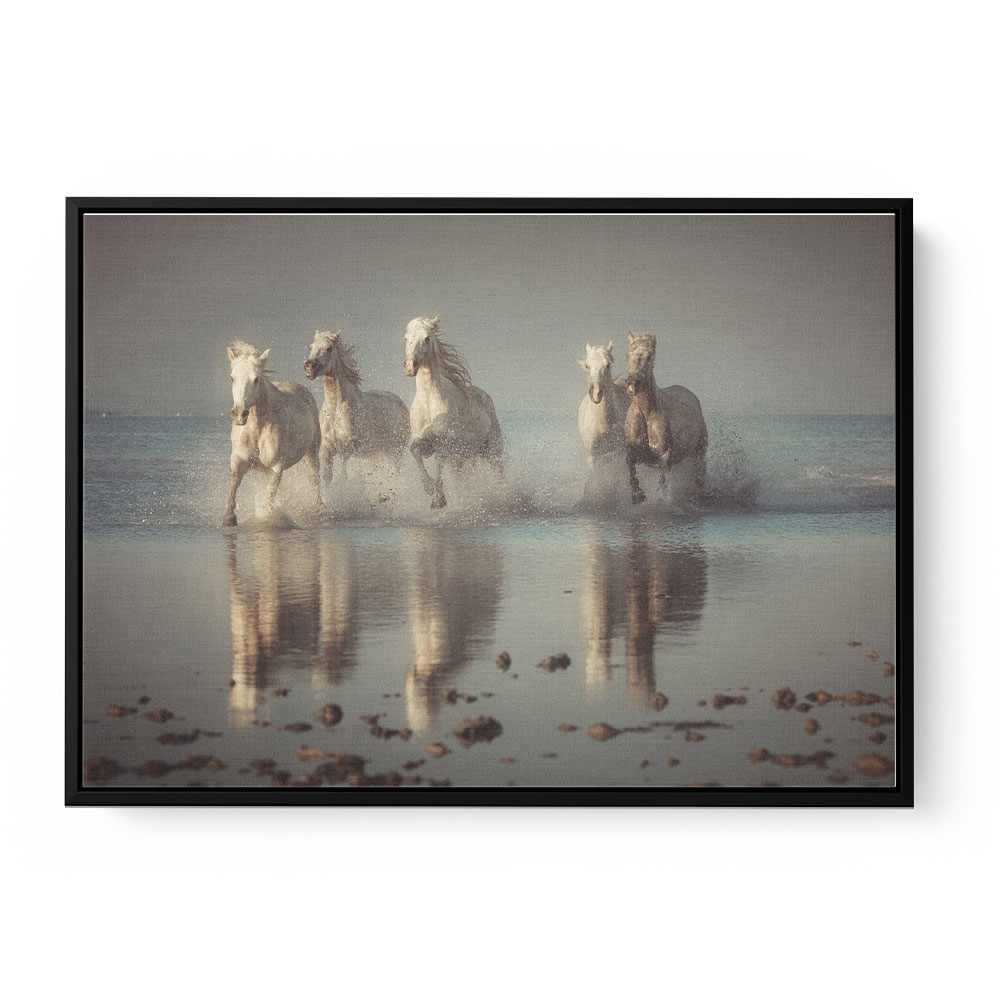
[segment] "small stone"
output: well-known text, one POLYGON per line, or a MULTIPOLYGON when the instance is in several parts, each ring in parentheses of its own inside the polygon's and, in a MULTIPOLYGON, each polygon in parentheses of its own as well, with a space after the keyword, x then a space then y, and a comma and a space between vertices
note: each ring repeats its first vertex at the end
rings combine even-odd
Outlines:
POLYGON ((667 759, 666 763, 668 767, 672 768, 677 766, 681 762, 676 758, 671 756, 667 759))
POLYGON ((155 723, 161 724, 174 718, 174 713, 162 708, 161 708, 144 713, 143 717, 155 723))
POLYGON ((451 687, 444 692, 444 700, 448 703, 453 705, 457 704, 458 698, 457 688, 451 687))
POLYGON ((855 759, 853 763, 854 768, 866 777, 878 778, 893 774, 895 765, 885 757, 875 754, 866 754, 855 759))
POLYGON ((662 692, 656 692, 652 699, 652 707, 658 712, 663 710, 669 704, 669 700, 662 692))
POLYGON ((871 651, 868 655, 871 660, 876 661, 880 658, 880 654, 875 651, 871 651))
POLYGON ((728 696, 721 693, 716 693, 713 698, 713 705, 715 709, 720 710, 731 705, 745 705, 747 701, 746 695, 736 696, 728 696))
POLYGON ((565 670, 571 663, 570 657, 565 653, 562 653, 554 655, 548 656, 539 663, 538 667, 550 673, 560 670, 565 670))
POLYGON ((511 757, 501 757, 501 763, 506 764, 511 764, 515 762, 515 759, 511 757))
POLYGON ((567 723, 562 723, 558 725, 557 729, 561 732, 567 733, 576 731, 579 728, 575 725, 567 723))
POLYGON ((251 761, 251 767, 260 774, 269 773, 273 771, 276 766, 276 762, 270 758, 258 758, 251 761))
POLYGON ((316 712, 316 719, 328 727, 336 725, 343 717, 343 711, 338 705, 330 703, 324 706, 316 712))
POLYGON ((310 731, 312 728, 311 724, 303 722, 294 722, 281 727, 279 727, 279 731, 292 732, 296 733, 301 732, 310 731))
POLYGON ((620 731, 606 723, 603 722, 588 726, 587 732, 588 736, 598 741, 605 741, 619 735, 620 731))
POLYGON ((883 674, 886 678, 894 676, 895 669, 893 664, 888 662, 883 665, 883 674))
POLYGON ((748 753, 748 757, 752 763, 761 763, 767 761, 770 757, 769 751, 763 748, 757 747, 753 747, 748 753))
POLYGON ((492 716, 481 716, 476 719, 464 719, 453 731, 459 742, 464 748, 480 742, 490 742, 502 734, 502 726, 492 716))
POLYGON ((148 704, 151 700, 150 696, 144 695, 138 699, 138 705, 142 706, 148 704))
POLYGON ((877 713, 869 712, 858 715, 858 721, 870 726, 875 727, 894 724, 894 717, 877 713))
POLYGON ((124 706, 117 704, 108 705, 107 711, 107 715, 113 717, 122 717, 132 715, 138 712, 138 708, 124 706))
POLYGON ((167 745, 182 745, 196 740, 199 734, 199 730, 195 730, 189 733, 162 733, 156 737, 157 742, 167 745))
POLYGON ((639 769, 644 769, 648 767, 650 763, 649 759, 645 759, 639 764, 639 769))
POLYGON ((793 708, 797 702, 797 698, 795 694, 791 689, 786 687, 775 692, 772 698, 774 704, 776 708, 784 710, 789 710, 793 708))
POLYGON ((819 731, 820 727, 818 721, 814 718, 805 719, 804 730, 807 734, 812 735, 819 731))
POLYGON ((287 697, 289 693, 290 689, 286 688, 277 688, 272 690, 272 695, 278 697, 287 697))
POLYGON ((685 739, 689 742, 699 742, 705 739, 704 735, 694 730, 688 729, 685 733, 685 739))
POLYGON ((707 705, 707 701, 705 700, 699 700, 697 703, 699 707, 706 707, 707 705))
POLYGON ((496 660, 496 664, 499 669, 505 672, 508 670, 511 664, 511 657, 509 653, 503 650, 498 656, 496 660))
POLYGON ((85 781, 97 781, 110 780, 122 773, 122 769, 116 760, 98 756, 86 759, 83 765, 83 777, 85 781))
POLYGON ((847 645, 851 647, 857 647, 862 645, 862 643, 858 641, 849 641, 848 640, 847 645))
POLYGON ((886 742, 887 738, 884 732, 879 730, 869 736, 869 741, 876 745, 879 745, 886 742))
POLYGON ((298 748, 298 759, 304 761, 312 761, 321 760, 326 758, 326 752, 320 749, 303 745, 298 748))
POLYGON ((439 758, 451 752, 448 747, 441 743, 434 743, 424 748, 426 753, 431 757, 435 758, 439 758))
POLYGON ((798 703, 795 707, 796 711, 802 713, 806 713, 810 711, 812 706, 808 701, 803 701, 798 703))

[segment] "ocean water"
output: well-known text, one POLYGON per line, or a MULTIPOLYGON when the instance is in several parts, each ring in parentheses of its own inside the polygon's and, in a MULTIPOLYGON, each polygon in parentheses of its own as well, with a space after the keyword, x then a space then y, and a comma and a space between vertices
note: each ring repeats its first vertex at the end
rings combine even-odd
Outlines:
POLYGON ((302 469, 287 472, 273 516, 261 510, 261 475, 247 475, 238 498, 239 528, 220 528, 228 484, 228 418, 87 416, 84 437, 84 757, 116 762, 92 773, 87 784, 243 786, 337 781, 488 786, 887 785, 894 781, 895 541, 895 424, 892 417, 739 417, 710 415, 707 504, 697 512, 678 506, 647 469, 639 473, 648 503, 632 506, 623 462, 588 471, 574 419, 500 412, 510 457, 503 482, 483 473, 445 482, 449 506, 432 512, 408 455, 399 474, 351 463, 346 480, 337 469, 320 514, 313 509, 302 469), (350 774, 323 771, 323 752, 362 758, 350 774), (886 761, 881 777, 854 763, 874 754, 886 761), (477 743, 455 734, 464 720, 480 721, 477 743), (316 717, 329 704, 340 710, 333 726, 316 717), (601 723, 617 733, 601 741, 587 731, 601 723))

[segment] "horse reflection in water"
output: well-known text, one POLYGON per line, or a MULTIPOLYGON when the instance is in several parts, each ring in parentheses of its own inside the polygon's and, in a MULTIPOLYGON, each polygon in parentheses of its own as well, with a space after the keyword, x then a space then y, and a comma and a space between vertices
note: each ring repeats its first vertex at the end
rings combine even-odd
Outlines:
POLYGON ((418 732, 434 726, 439 715, 448 683, 492 639, 502 580, 501 552, 492 544, 460 539, 432 530, 414 532, 410 546, 414 556, 411 616, 415 663, 406 676, 406 706, 408 726, 418 732))
POLYGON ((390 601, 394 586, 387 572, 367 575, 363 594, 359 591, 356 553, 351 546, 332 539, 319 539, 304 531, 266 531, 228 536, 227 551, 230 584, 233 667, 229 706, 230 724, 242 727, 267 720, 267 688, 276 684, 281 673, 288 684, 296 680, 292 672, 297 667, 309 667, 311 683, 319 699, 325 696, 330 685, 344 681, 355 667, 358 636, 358 606, 365 596, 390 601))
POLYGON ((649 705, 656 690, 654 644, 658 631, 680 636, 693 632, 699 626, 707 589, 707 560, 700 546, 669 547, 663 539, 650 535, 646 527, 635 523, 629 527, 624 551, 601 538, 603 529, 595 524, 591 537, 585 543, 585 561, 580 613, 587 637, 586 686, 595 687, 608 683, 612 673, 611 653, 613 640, 624 625, 629 702, 637 706, 649 705))

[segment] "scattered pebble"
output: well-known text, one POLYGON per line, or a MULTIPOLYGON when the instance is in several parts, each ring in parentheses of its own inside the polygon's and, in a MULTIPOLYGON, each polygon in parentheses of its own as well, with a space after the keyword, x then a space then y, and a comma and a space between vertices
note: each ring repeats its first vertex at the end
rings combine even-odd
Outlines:
POLYGON ((273 771, 276 766, 276 762, 270 758, 258 758, 251 761, 251 767, 260 774, 269 773, 273 771))
POLYGON ((657 711, 661 711, 669 704, 669 700, 665 695, 660 692, 656 692, 652 699, 652 707, 657 711))
POLYGON ((875 754, 865 754, 854 760, 853 765, 856 770, 866 777, 882 777, 893 774, 895 769, 893 763, 885 757, 875 754))
POLYGON ((694 730, 688 729, 685 733, 685 739, 689 742, 699 742, 705 739, 704 735, 694 730))
POLYGON ((316 719, 328 727, 331 727, 340 722, 343 717, 343 711, 338 705, 330 703, 324 706, 316 712, 316 719))
POLYGON ((639 764, 639 769, 644 769, 648 767, 650 763, 649 759, 645 759, 639 764))
POLYGON ((453 731, 459 742, 464 747, 469 747, 478 742, 490 742, 502 733, 502 726, 492 716, 481 716, 476 719, 463 719, 453 731))
POLYGON ((697 703, 699 707, 706 707, 707 705, 707 701, 705 700, 699 700, 697 703))
POLYGON ((716 693, 713 698, 713 705, 715 709, 719 710, 731 705, 743 705, 747 704, 747 699, 745 695, 737 696, 728 696, 721 693, 716 693))
POLYGON ((302 761, 312 761, 325 759, 327 755, 326 752, 320 749, 311 747, 302 744, 298 749, 298 758, 302 761))
POLYGON ((427 762, 423 759, 413 760, 405 762, 402 766, 404 770, 412 770, 418 768, 427 762))
POLYGON ((117 704, 108 705, 107 711, 107 715, 113 717, 121 717, 133 715, 138 712, 138 708, 124 706, 117 704))
POLYGON ((565 653, 562 653, 554 655, 548 656, 539 663, 538 667, 550 673, 560 670, 565 670, 571 663, 570 657, 565 653))
POLYGON ((876 661, 880 658, 880 654, 875 651, 871 651, 868 655, 871 660, 876 661))
POLYGON ((541 754, 541 757, 549 759, 556 758, 558 757, 558 754, 554 752, 546 752, 541 754))
POLYGON ((199 732, 197 729, 189 733, 185 732, 177 733, 161 733, 156 738, 157 742, 167 745, 180 745, 192 742, 198 738, 199 732))
POLYGON ((302 722, 295 722, 279 727, 279 731, 292 732, 302 732, 309 731, 313 728, 310 723, 302 722))
POLYGON ((496 660, 496 664, 499 669, 505 672, 508 670, 511 664, 511 657, 509 653, 503 650, 498 656, 496 660))
POLYGON ((667 759, 666 763, 668 767, 672 768, 677 766, 681 762, 676 758, 671 756, 667 759))
POLYGON ((812 706, 809 702, 803 701, 798 703, 795 707, 796 710, 802 713, 806 713, 810 711, 812 706))
POLYGON ((278 697, 287 697, 291 689, 285 688, 277 688, 272 690, 271 695, 278 697))
POLYGON ((876 745, 880 745, 887 740, 885 733, 879 730, 869 736, 869 741, 876 745))
POLYGON ((142 717, 152 722, 169 722, 174 716, 174 712, 169 712, 164 708, 154 708, 152 712, 143 712, 142 717))
POLYGON ((857 647, 862 645, 862 643, 858 641, 849 641, 848 640, 847 645, 851 647, 857 647))
POLYGON ((773 702, 776 708, 784 710, 791 710, 795 705, 797 701, 797 697, 791 689, 786 687, 775 692, 772 697, 773 702))
POLYGON ((502 764, 511 764, 515 762, 515 759, 511 757, 503 757, 500 759, 502 764))
POLYGON ((764 748, 754 747, 748 753, 748 758, 755 764, 769 761, 783 767, 802 767, 810 764, 822 769, 827 766, 827 761, 836 755, 829 751, 818 751, 810 755, 802 754, 774 754, 764 748))
POLYGON ((151 696, 145 695, 140 697, 137 702, 140 706, 148 704, 151 700, 151 696))
POLYGON ((819 731, 820 727, 818 721, 814 718, 805 719, 804 730, 807 734, 812 735, 819 731))
POLYGON ((453 705, 458 703, 458 692, 456 688, 450 687, 444 693, 444 700, 448 703, 453 705))
POLYGON ((178 769, 199 771, 205 769, 212 771, 219 771, 225 769, 226 765, 213 756, 199 755, 192 755, 185 758, 177 765, 178 769))
POLYGON ((894 724, 894 717, 879 713, 867 712, 858 716, 858 721, 870 726, 875 727, 894 724))
POLYGON ((894 676, 895 669, 893 663, 886 662, 883 666, 883 673, 884 677, 890 677, 894 676))
POLYGON ((562 723, 558 725, 557 729, 561 732, 567 733, 576 731, 579 728, 575 725, 567 723, 562 723))
POLYGON ((441 743, 434 743, 424 748, 426 753, 431 757, 435 758, 439 758, 451 752, 448 747, 441 743))
POLYGON ((122 769, 116 760, 99 756, 86 759, 83 765, 83 777, 85 781, 97 781, 110 780, 122 773, 122 769))
POLYGON ((609 725, 607 723, 601 722, 588 727, 587 732, 590 737, 598 741, 605 741, 619 735, 620 731, 609 725))
POLYGON ((839 770, 832 773, 829 778, 829 782, 836 784, 844 784, 848 780, 846 775, 839 770))

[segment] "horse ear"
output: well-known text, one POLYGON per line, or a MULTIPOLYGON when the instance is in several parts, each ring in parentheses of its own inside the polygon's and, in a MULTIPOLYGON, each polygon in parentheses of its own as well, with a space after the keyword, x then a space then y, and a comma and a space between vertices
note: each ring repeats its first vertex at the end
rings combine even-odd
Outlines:
POLYGON ((258 355, 258 360, 261 362, 265 361, 269 355, 270 349, 268 349, 258 355))
POLYGON ((333 340, 339 339, 342 333, 342 328, 341 328, 333 334, 331 339, 335 339, 333 340))
POLYGON ((631 331, 628 332, 629 342, 631 343, 635 338, 635 334, 631 331))
POLYGON ((592 348, 589 342, 587 342, 586 346, 586 350, 588 354, 589 354, 592 349, 592 348))
POLYGON ((587 369, 588 367, 588 362, 585 360, 578 360, 577 362, 582 368, 587 369))
POLYGON ((613 349, 614 339, 610 340, 607 346, 607 350, 610 354, 611 353, 613 349))
POLYGON ((229 361, 233 362, 237 359, 238 355, 231 347, 227 347, 227 352, 229 361))

